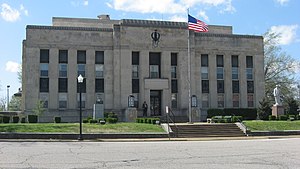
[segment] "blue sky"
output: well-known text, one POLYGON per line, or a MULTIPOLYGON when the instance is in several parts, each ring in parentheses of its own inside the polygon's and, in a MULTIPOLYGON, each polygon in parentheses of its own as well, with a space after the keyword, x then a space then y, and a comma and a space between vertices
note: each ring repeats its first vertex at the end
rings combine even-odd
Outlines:
POLYGON ((6 97, 6 85, 11 85, 10 94, 15 93, 21 85, 18 81, 17 76, 18 65, 22 62, 22 42, 25 37, 25 31, 26 25, 51 25, 52 17, 68 17, 91 18, 97 18, 96 16, 100 14, 109 14, 112 19, 150 19, 159 20, 186 21, 188 8, 191 15, 211 25, 226 25, 233 26, 233 33, 238 34, 263 35, 268 29, 281 34, 280 44, 283 50, 294 58, 300 60, 300 0, 100 0, 53 0, 49 1, 33 0, 0 0, 0 73, 0 99, 6 97))

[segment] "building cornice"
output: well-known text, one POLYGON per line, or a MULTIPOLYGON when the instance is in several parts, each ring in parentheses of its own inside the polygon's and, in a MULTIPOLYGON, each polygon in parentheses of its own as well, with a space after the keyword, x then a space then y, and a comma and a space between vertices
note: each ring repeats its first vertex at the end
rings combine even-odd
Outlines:
POLYGON ((120 23, 123 26, 127 26, 144 27, 156 27, 169 28, 186 29, 187 29, 187 23, 183 22, 179 22, 165 21, 145 20, 141 20, 129 19, 122 19, 120 23))
POLYGON ((235 38, 246 38, 259 39, 263 39, 263 37, 262 36, 252 35, 246 35, 230 34, 221 34, 205 33, 195 33, 195 37, 220 37, 235 38))
POLYGON ((94 31, 109 32, 113 32, 113 29, 107 28, 98 28, 82 27, 72 27, 56 26, 45 26, 31 25, 27 25, 26 29, 38 29, 55 30, 67 30, 84 31, 94 31))

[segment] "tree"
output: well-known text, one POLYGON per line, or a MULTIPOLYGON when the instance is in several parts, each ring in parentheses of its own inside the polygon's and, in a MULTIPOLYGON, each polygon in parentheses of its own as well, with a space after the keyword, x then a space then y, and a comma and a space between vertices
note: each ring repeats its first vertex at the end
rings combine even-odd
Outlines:
POLYGON ((285 111, 286 110, 288 111, 286 112, 290 115, 298 115, 297 108, 298 110, 298 105, 296 100, 292 97, 290 97, 286 99, 285 111))
POLYGON ((39 116, 43 114, 44 113, 46 109, 44 107, 44 101, 40 100, 38 100, 34 109, 33 110, 34 113, 39 116))
POLYGON ((22 64, 20 64, 19 67, 19 69, 17 73, 19 83, 23 84, 22 83, 22 64))
POLYGON ((9 110, 14 111, 20 111, 21 109, 21 97, 18 97, 12 96, 11 101, 10 99, 9 110))
POLYGON ((2 97, 1 99, 0 97, 0 111, 5 111, 6 103, 6 98, 2 97))
POLYGON ((269 115, 273 114, 272 113, 272 109, 271 108, 272 104, 268 98, 266 97, 265 97, 261 100, 263 101, 258 102, 260 103, 260 105, 258 109, 258 118, 262 120, 268 120, 269 115))
POLYGON ((270 30, 263 35, 264 37, 264 58, 265 66, 264 64, 265 86, 265 95, 273 98, 273 89, 275 88, 276 84, 280 85, 281 92, 284 97, 284 98, 293 97, 294 93, 291 89, 292 84, 295 84, 295 72, 296 68, 300 65, 296 60, 289 55, 282 51, 281 48, 278 43, 280 36, 280 34, 276 34, 271 32, 270 30))

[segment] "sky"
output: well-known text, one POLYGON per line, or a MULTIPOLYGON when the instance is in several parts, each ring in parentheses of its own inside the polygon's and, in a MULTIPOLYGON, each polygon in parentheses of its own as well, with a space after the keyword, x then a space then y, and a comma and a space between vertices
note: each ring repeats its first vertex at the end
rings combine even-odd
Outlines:
POLYGON ((7 85, 10 85, 10 96, 18 91, 21 86, 17 74, 22 61, 22 42, 26 37, 26 25, 51 25, 52 17, 92 18, 96 19, 99 14, 109 14, 110 18, 115 20, 124 19, 138 19, 155 20, 178 21, 187 22, 187 9, 189 9, 189 14, 205 22, 209 25, 222 25, 233 26, 233 34, 263 35, 266 31, 270 30, 281 35, 279 40, 279 44, 286 53, 300 62, 300 0, 100 0, 42 0, 0 0, 0 85, 0 98, 6 98, 7 92, 7 85))

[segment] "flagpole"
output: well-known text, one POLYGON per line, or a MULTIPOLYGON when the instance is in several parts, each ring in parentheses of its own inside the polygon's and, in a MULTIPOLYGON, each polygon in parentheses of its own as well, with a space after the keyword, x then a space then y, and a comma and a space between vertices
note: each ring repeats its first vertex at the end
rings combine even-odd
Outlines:
MULTIPOLYGON (((190 49, 190 31, 188 28, 188 109, 189 123, 192 123, 192 119, 191 106, 191 57, 190 54, 191 56, 190 52, 191 54, 190 49)), ((187 9, 187 12, 189 16, 189 9, 187 9)))

